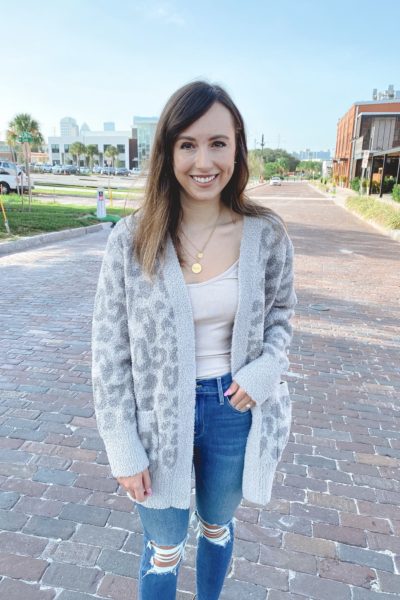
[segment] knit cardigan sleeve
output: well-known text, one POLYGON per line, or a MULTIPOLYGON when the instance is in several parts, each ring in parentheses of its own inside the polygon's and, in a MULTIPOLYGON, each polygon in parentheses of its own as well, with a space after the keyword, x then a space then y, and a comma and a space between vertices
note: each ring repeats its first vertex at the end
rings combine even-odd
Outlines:
POLYGON ((285 235, 286 242, 285 255, 281 279, 273 303, 267 293, 268 283, 268 272, 266 272, 265 285, 266 289, 264 327, 263 349, 260 356, 239 369, 233 378, 259 406, 275 394, 283 373, 288 369, 289 365, 288 353, 293 333, 293 328, 290 321, 294 314, 294 308, 297 303, 297 299, 294 287, 294 276, 293 272, 294 252, 293 244, 288 235, 285 235))
POLYGON ((109 235, 102 263, 95 298, 92 325, 92 380, 95 411, 99 433, 104 442, 112 473, 116 477, 134 475, 148 468, 149 460, 138 435, 136 420, 136 406, 131 364, 131 358, 126 303, 124 269, 124 256, 121 240, 120 229, 117 225, 109 235))

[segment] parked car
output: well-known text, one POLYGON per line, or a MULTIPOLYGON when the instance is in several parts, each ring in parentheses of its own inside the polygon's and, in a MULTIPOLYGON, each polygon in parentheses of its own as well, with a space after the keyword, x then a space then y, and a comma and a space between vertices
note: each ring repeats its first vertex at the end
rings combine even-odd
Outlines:
MULTIPOLYGON (((27 177, 23 174, 17 176, 14 174, 9 174, 7 170, 1 167, 0 168, 0 193, 7 194, 11 192, 17 192, 18 186, 17 184, 22 185, 24 190, 28 190, 28 182, 27 177)), ((31 184, 31 189, 35 188, 31 184)))
POLYGON ((123 167, 120 167, 115 169, 115 175, 124 176, 129 176, 129 171, 127 168, 123 167))
POLYGON ((103 166, 100 172, 100 174, 105 175, 115 175, 115 167, 103 166))
POLYGON ((92 172, 95 174, 99 174, 101 171, 102 167, 98 166, 100 165, 95 165, 93 168, 92 172))
POLYGON ((36 163, 34 166, 33 170, 34 172, 45 173, 51 173, 53 165, 45 163, 36 163))
POLYGON ((52 173, 55 174, 75 174, 77 173, 77 169, 76 165, 55 165, 52 169, 52 173))
POLYGON ((69 165, 64 165, 64 169, 63 170, 64 174, 77 174, 78 169, 76 165, 71 164, 69 165))
POLYGON ((88 175, 92 172, 91 171, 89 167, 81 166, 77 169, 77 173, 81 175, 88 175))
POLYGON ((129 171, 133 174, 140 174, 141 170, 140 169, 135 167, 136 168, 133 168, 129 171))
POLYGON ((10 161, 1 161, 0 159, 0 168, 5 170, 7 173, 15 175, 16 174, 20 175, 22 171, 21 166, 20 168, 17 164, 10 161))
POLYGON ((274 176, 270 178, 269 185, 274 186, 281 186, 281 178, 278 176, 274 176))

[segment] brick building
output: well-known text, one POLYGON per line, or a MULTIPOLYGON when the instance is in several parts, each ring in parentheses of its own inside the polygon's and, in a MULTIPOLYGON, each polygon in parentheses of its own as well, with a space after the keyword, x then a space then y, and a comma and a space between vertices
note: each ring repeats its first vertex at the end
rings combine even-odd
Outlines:
POLYGON ((335 155, 333 161, 333 177, 343 185, 348 187, 351 180, 356 177, 362 177, 379 182, 383 180, 382 175, 395 177, 399 183, 400 151, 400 91, 394 91, 393 86, 389 86, 389 90, 378 95, 374 89, 373 100, 356 102, 338 122, 335 155))

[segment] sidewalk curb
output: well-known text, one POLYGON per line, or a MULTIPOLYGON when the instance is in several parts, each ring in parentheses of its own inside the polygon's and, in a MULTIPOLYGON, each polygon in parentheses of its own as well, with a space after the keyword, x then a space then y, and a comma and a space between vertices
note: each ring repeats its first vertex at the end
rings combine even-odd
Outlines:
POLYGON ((96 232, 109 227, 110 223, 100 223, 98 224, 89 226, 70 229, 66 229, 61 231, 53 232, 26 237, 13 241, 0 243, 0 257, 42 246, 56 242, 72 239, 76 237, 80 237, 84 235, 96 232))
MULTIPOLYGON (((340 198, 313 186, 315 190, 316 190, 332 201, 338 206, 344 209, 351 214, 357 217, 362 221, 370 225, 386 236, 390 237, 396 241, 400 242, 400 230, 392 229, 388 229, 379 224, 374 221, 367 219, 355 211, 348 208, 345 204, 346 197, 340 198)), ((351 193, 344 192, 339 194, 347 197, 352 195, 351 193)))

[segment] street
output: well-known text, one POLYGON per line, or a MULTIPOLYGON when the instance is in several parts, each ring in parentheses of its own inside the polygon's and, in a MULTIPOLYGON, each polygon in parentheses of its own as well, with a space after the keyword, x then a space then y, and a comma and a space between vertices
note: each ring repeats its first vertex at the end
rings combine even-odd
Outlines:
MULTIPOLYGON (((287 378, 293 404, 293 422, 290 440, 278 469, 271 504, 263 509, 244 501, 238 510, 233 562, 220 599, 225 600, 395 600, 400 595, 400 460, 399 283, 400 245, 324 197, 306 183, 284 183, 276 188, 265 184, 247 193, 277 211, 284 219, 295 248, 295 282, 298 299, 290 357, 291 365, 287 378)), ((88 600, 96 598, 135 600, 143 532, 136 509, 110 473, 103 445, 97 432, 92 403, 90 338, 93 301, 100 265, 108 231, 101 232, 0 258, 0 597, 15 600, 88 600)), ((195 589, 196 538, 192 530, 179 578, 178 600, 191 600, 195 589)))

